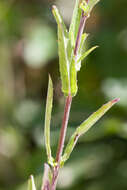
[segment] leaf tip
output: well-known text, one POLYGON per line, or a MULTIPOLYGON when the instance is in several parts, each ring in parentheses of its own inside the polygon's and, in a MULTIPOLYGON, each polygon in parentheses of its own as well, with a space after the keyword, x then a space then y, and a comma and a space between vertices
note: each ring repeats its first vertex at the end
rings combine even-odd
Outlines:
POLYGON ((56 8, 56 6, 54 4, 52 7, 52 11, 53 13, 56 8))
POLYGON ((52 87, 53 85, 51 75, 49 74, 48 76, 49 80, 49 85, 50 83, 52 87))
POLYGON ((49 73, 48 76, 49 80, 51 80, 51 77, 49 73))
POLYGON ((52 5, 52 9, 55 9, 57 7, 54 5, 52 5))
POLYGON ((99 48, 98 44, 97 46, 96 44, 95 48, 99 48))
POLYGON ((112 104, 114 104, 120 101, 120 98, 116 98, 110 102, 112 102, 112 104))
POLYGON ((33 175, 30 175, 29 178, 31 181, 33 179, 33 175))

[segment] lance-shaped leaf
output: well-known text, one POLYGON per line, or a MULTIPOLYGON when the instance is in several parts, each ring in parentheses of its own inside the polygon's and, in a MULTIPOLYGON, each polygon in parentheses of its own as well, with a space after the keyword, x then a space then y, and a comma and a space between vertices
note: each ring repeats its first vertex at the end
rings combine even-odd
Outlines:
POLYGON ((83 0, 81 4, 80 3, 80 8, 83 10, 85 15, 88 16, 89 16, 89 15, 93 8, 100 0, 89 0, 87 3, 86 0, 83 0))
POLYGON ((29 181, 28 179, 28 190, 36 190, 35 183, 34 182, 34 178, 31 174, 29 181))
POLYGON ((62 158, 61 165, 65 164, 64 163, 69 157, 74 148, 79 137, 84 134, 99 120, 113 105, 119 101, 119 99, 115 99, 105 104, 99 109, 95 112, 86 120, 78 127, 77 128, 76 130, 71 137, 68 144, 67 144, 64 154, 62 158))
POLYGON ((69 93, 70 89, 69 72, 69 63, 67 55, 67 51, 68 37, 68 33, 65 25, 61 16, 60 15, 60 14, 57 8, 55 7, 57 6, 53 6, 52 10, 58 26, 58 42, 59 56, 60 72, 62 83, 62 90, 65 96, 67 96, 69 93))
POLYGON ((51 114, 52 110, 53 94, 53 86, 52 81, 50 75, 49 77, 48 89, 47 96, 46 106, 45 119, 44 131, 45 139, 46 151, 47 153, 48 161, 52 166, 53 162, 53 159, 51 154, 50 141, 50 128, 51 114))
POLYGON ((44 172, 42 184, 41 190, 49 190, 50 188, 50 186, 52 178, 52 173, 50 168, 48 164, 46 162, 44 165, 44 172))
POLYGON ((99 47, 97 46, 95 46, 91 48, 82 54, 82 55, 78 60, 77 62, 80 62, 84 59, 93 51, 97 48, 99 47))
POLYGON ((76 1, 72 17, 72 20, 70 25, 69 34, 69 39, 71 39, 72 46, 72 48, 74 44, 72 43, 75 41, 76 41, 77 36, 80 22, 81 16, 82 11, 80 7, 79 8, 81 0, 76 0, 76 1), (74 37, 72 36, 73 33, 74 37), (74 38, 74 41, 73 39, 74 38))

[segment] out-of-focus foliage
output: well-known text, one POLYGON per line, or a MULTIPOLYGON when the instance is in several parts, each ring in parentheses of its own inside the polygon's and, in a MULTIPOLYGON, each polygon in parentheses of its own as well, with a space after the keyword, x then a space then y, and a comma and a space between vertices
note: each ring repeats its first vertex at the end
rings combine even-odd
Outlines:
MULTIPOLYGON (((34 174, 36 187, 39 189, 42 179, 43 165, 46 160, 46 154, 44 146, 44 115, 48 81, 48 73, 50 73, 53 80, 54 92, 54 103, 51 131, 51 142, 53 153, 55 154, 63 110, 64 100, 60 90, 60 81, 57 52, 57 45, 56 24, 51 12, 51 5, 57 4, 66 24, 69 24, 74 2, 70 0, 59 0, 55 1, 47 0, 0 0, 0 190, 22 190, 27 189, 27 180, 31 174, 34 174)), ((84 136, 79 141, 68 162, 62 170, 59 178, 58 189, 63 189, 74 190, 78 189, 87 190, 127 190, 127 184, 127 107, 126 94, 127 88, 127 24, 126 20, 127 16, 127 0, 118 1, 114 0, 110 1, 104 0, 92 11, 90 19, 88 19, 86 27, 86 32, 91 34, 89 38, 88 48, 97 44, 100 47, 85 60, 81 70, 78 74, 79 89, 78 94, 73 101, 67 137, 67 141, 77 126, 94 111, 104 103, 113 98, 120 97, 121 101, 97 124, 84 136)))

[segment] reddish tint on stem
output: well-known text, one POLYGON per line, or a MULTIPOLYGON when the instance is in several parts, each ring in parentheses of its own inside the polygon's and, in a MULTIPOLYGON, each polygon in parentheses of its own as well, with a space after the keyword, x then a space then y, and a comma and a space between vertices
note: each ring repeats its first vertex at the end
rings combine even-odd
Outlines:
POLYGON ((65 106, 63 120, 61 129, 60 134, 60 136, 58 146, 56 158, 56 162, 59 164, 63 149, 64 145, 65 138, 66 134, 67 126, 69 118, 70 109, 72 100, 72 96, 70 95, 68 95, 68 98, 67 96, 65 106))
POLYGON ((50 168, 48 164, 46 162, 44 165, 44 172, 42 184, 41 190, 50 190, 50 186, 49 177, 50 168))
MULTIPOLYGON (((85 25, 86 19, 87 21, 87 16, 83 14, 85 13, 82 11, 82 16, 80 22, 79 28, 77 36, 76 43, 74 51, 75 58, 77 56, 78 50, 80 45, 81 39, 85 25)), ((86 0, 87 5, 89 1, 90 0, 86 0)))
POLYGON ((84 28, 87 17, 85 16, 83 12, 82 11, 82 15, 79 27, 78 35, 77 36, 76 43, 74 51, 74 55, 77 56, 78 51, 80 44, 82 35, 84 28))
POLYGON ((57 167, 56 165, 53 169, 53 175, 52 179, 51 190, 55 190, 56 188, 57 181, 60 165, 60 161, 64 146, 65 139, 67 127, 68 123, 70 110, 72 101, 72 97, 73 96, 69 95, 68 96, 66 99, 64 113, 62 125, 60 133, 60 136, 58 146, 56 157, 57 167))

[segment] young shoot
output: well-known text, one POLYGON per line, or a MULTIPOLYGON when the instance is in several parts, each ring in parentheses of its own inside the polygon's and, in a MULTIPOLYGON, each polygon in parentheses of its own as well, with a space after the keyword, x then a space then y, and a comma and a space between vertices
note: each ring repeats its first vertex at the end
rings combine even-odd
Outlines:
MULTIPOLYGON (((119 98, 112 100, 105 104, 80 124, 70 138, 64 150, 64 146, 65 140, 68 123, 71 106, 73 97, 76 96, 78 89, 77 78, 77 74, 81 68, 81 62, 94 50, 99 46, 94 46, 88 50, 84 51, 84 45, 86 41, 88 34, 84 33, 84 30, 86 21, 90 16, 90 14, 95 5, 100 1, 98 0, 75 0, 75 5, 69 30, 67 28, 59 11, 56 6, 52 6, 52 12, 56 21, 58 30, 58 43, 59 65, 60 75, 62 86, 61 88, 66 100, 65 101, 65 105, 63 119, 62 123, 59 137, 58 146, 55 159, 52 157, 52 153, 50 145, 50 125, 52 109, 53 99, 53 86, 52 81, 50 75, 49 78, 48 89, 46 106, 45 119, 44 131, 45 139, 45 144, 47 156, 47 163, 44 164, 44 173, 43 182, 41 190, 55 190, 56 188, 60 168, 64 166, 65 162, 67 161, 71 154, 80 136, 85 134, 115 103, 119 102, 119 98)), ((28 190, 36 190, 33 177, 29 178, 28 190)))

